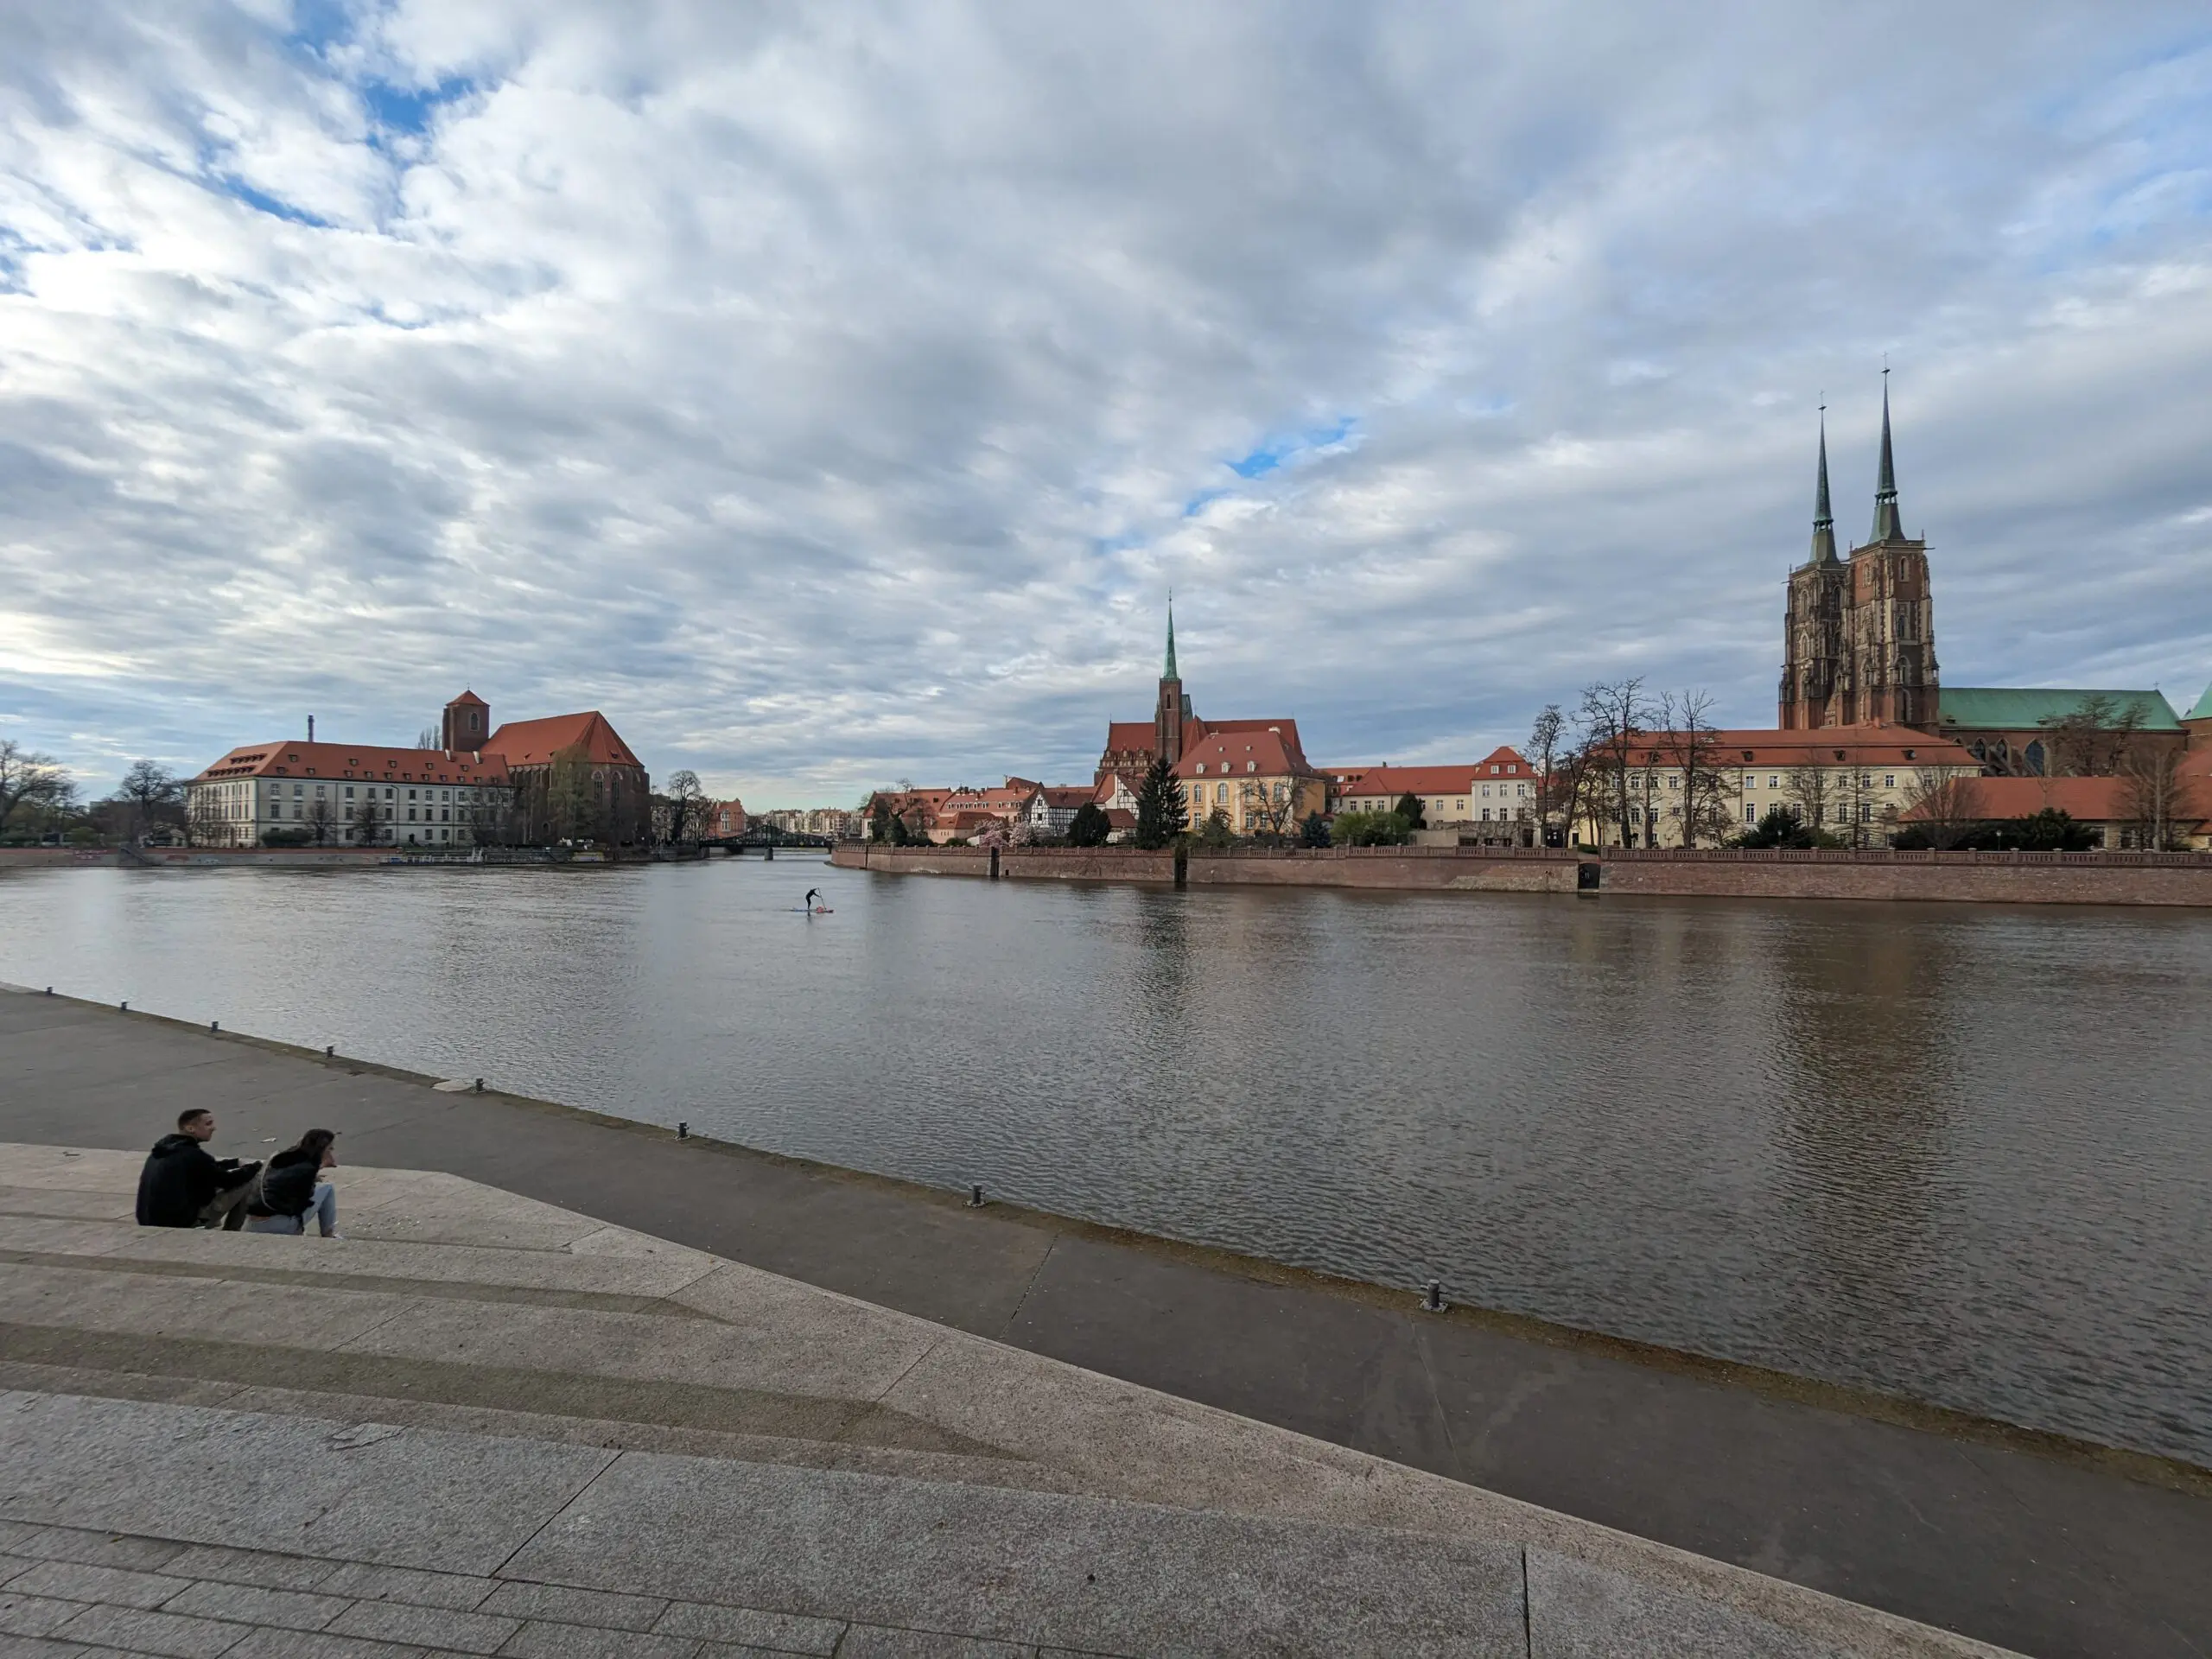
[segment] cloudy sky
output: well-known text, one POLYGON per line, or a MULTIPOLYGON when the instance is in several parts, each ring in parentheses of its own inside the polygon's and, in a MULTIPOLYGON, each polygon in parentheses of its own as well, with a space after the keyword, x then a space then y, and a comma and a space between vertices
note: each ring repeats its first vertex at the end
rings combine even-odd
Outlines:
POLYGON ((599 707, 661 774, 686 765, 756 806, 849 800, 875 781, 1087 777, 1109 717, 1147 713, 1171 587, 1185 677, 1202 714, 1297 716, 1317 761, 1471 758, 1595 677, 1710 688, 1730 719, 1771 721, 1784 572, 1805 553, 1817 407, 1826 395, 1840 531, 1865 537, 1886 354, 1906 524, 1930 540, 1942 676, 1951 683, 2159 684, 2185 707, 2212 677, 2212 19, 2201 5, 1039 5, 567 4, 562 0, 72 4, 0 9, 0 731, 64 757, 97 791, 141 754, 194 771, 232 744, 297 730, 408 741, 464 685, 505 717, 599 707))

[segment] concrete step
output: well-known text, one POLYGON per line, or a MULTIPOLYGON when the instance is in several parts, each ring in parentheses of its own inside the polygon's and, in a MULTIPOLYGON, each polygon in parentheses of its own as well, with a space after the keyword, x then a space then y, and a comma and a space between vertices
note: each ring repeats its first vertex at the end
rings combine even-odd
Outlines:
POLYGON ((0 1146, 0 1517, 192 1544, 230 1543, 377 1567, 469 1567, 474 1576, 1036 1647, 1118 1652, 1581 1652, 1987 1654, 1996 1650, 1808 1591, 453 1179, 399 1171, 340 1171, 344 1241, 136 1228, 128 1219, 137 1156, 0 1146), (232 1491, 232 1452, 253 1475, 232 1491), (480 1503, 440 1484, 481 1486, 480 1503))

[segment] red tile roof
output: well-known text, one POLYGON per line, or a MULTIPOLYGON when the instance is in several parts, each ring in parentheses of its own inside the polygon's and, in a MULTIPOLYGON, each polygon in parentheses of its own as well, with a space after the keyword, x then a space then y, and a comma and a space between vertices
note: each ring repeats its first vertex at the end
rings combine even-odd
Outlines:
POLYGON ((296 741, 242 746, 232 750, 189 781, 196 783, 253 776, 505 786, 510 780, 505 760, 486 750, 480 759, 474 753, 325 742, 296 741))
POLYGON ((1097 792, 1094 785, 1076 785, 1072 786, 1046 786, 1042 791, 1048 806, 1057 810, 1074 810, 1095 798, 1097 792))
MULTIPOLYGON (((1866 725, 1797 730, 1767 728, 1723 728, 1702 735, 1709 748, 1708 763, 1721 766, 1900 766, 1960 767, 1979 771, 1980 764, 1959 744, 1898 726, 1878 721, 1866 725)), ((1683 738, 1675 733, 1655 731, 1634 733, 1630 765, 1678 766, 1683 738)))
POLYGON ((1471 763, 1454 766, 1380 766, 1368 769, 1355 784, 1339 787, 1339 795, 1389 797, 1394 799, 1408 792, 1421 796, 1452 795, 1465 798, 1477 777, 1477 767, 1471 763))
POLYGON ((1232 776, 1308 776, 1312 772, 1298 747, 1294 728, 1285 730, 1290 722, 1227 722, 1187 749, 1173 772, 1179 779, 1232 776))
POLYGON ((484 742, 483 753, 502 754, 511 766, 546 766, 561 753, 581 746, 586 760, 602 765, 640 766, 639 762, 602 715, 595 710, 526 721, 505 722, 484 742))
POLYGON ((484 700, 475 696, 472 690, 465 690, 461 694, 451 700, 449 706, 471 705, 480 707, 489 707, 484 700))
MULTIPOLYGON (((2091 823, 2126 823, 2134 817, 2127 780, 2118 777, 1979 777, 1964 780, 1967 796, 1953 816, 1998 820, 2030 817, 2049 807, 2065 812, 2078 822, 2091 823)), ((2177 821, 2212 819, 2212 785, 2201 778, 2185 780, 2172 815, 2177 821)), ((1923 821, 1930 816, 1925 803, 1907 810, 1902 816, 1904 822, 1923 821)))

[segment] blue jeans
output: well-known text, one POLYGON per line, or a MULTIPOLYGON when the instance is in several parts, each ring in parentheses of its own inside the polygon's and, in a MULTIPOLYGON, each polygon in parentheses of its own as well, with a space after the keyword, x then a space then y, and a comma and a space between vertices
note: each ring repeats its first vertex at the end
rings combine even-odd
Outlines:
POLYGON ((326 1237, 333 1236, 337 1231, 337 1197, 334 1185, 324 1181, 316 1185, 315 1198, 308 1210, 297 1217, 280 1216, 246 1218, 245 1230, 265 1233, 303 1235, 308 1215, 316 1216, 321 1235, 326 1237))

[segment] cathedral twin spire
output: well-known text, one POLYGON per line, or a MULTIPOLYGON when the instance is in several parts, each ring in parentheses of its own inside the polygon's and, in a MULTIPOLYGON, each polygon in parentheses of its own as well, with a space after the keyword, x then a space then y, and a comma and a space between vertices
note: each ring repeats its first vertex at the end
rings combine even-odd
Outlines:
MULTIPOLYGON (((1885 369, 1882 427, 1874 519, 1868 545, 1906 540, 1897 505, 1887 383, 1888 370, 1885 369)), ((1825 408, 1822 404, 1811 560, 1815 563, 1834 563, 1838 560, 1833 527, 1825 435, 1825 408)))

